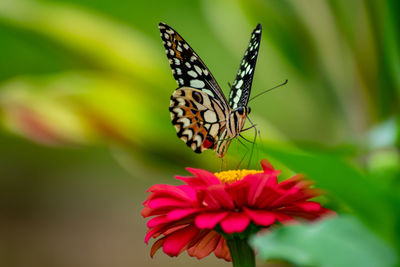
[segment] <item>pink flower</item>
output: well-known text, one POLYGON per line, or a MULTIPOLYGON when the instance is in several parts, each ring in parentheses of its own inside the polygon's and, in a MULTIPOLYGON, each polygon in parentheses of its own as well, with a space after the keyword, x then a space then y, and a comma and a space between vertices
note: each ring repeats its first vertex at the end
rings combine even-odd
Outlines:
POLYGON ((302 175, 297 175, 280 183, 276 180, 281 171, 274 169, 266 159, 260 163, 264 171, 244 170, 227 171, 213 174, 205 170, 200 169, 186 168, 195 176, 191 177, 175 177, 187 184, 178 186, 158 184, 153 186, 148 190, 150 194, 144 203, 143 217, 155 216, 147 222, 148 230, 145 239, 146 244, 151 237, 158 239, 151 248, 152 257, 160 247, 168 256, 176 256, 186 250, 190 256, 200 259, 208 255, 212 252, 218 257, 230 261, 231 257, 225 236, 246 231, 247 234, 252 234, 259 230, 279 223, 284 224, 307 220, 311 221, 334 212, 321 207, 319 203, 307 200, 320 195, 321 191, 309 187, 313 184, 303 179, 302 175))

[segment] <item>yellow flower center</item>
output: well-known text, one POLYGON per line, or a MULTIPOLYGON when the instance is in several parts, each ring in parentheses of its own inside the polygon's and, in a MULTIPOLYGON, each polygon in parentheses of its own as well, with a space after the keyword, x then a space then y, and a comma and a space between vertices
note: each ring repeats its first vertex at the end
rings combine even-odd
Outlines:
POLYGON ((214 173, 215 176, 223 182, 229 183, 237 181, 242 179, 246 176, 250 174, 263 173, 263 171, 261 170, 228 170, 230 171, 226 171, 214 173))

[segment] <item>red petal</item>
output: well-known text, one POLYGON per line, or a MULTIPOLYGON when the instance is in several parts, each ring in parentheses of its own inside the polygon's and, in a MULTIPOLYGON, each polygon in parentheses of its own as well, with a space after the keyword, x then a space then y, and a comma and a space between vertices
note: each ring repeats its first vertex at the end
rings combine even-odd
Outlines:
POLYGON ((171 198, 159 198, 151 200, 148 203, 148 207, 154 209, 164 209, 171 208, 186 207, 190 207, 192 206, 192 202, 190 201, 184 201, 171 198))
POLYGON ((252 206, 262 209, 272 208, 270 207, 272 207, 271 203, 272 203, 277 199, 281 197, 282 197, 282 192, 278 192, 283 190, 279 190, 275 187, 264 187, 261 192, 257 197, 255 202, 252 206))
POLYGON ((265 226, 269 226, 275 222, 276 217, 273 212, 266 211, 262 210, 252 210, 245 208, 244 209, 244 210, 249 216, 256 225, 265 226))
MULTIPOLYGON (((278 187, 282 189, 289 189, 298 185, 304 178, 304 176, 300 174, 299 174, 292 177, 281 182, 278 187)), ((310 185, 309 183, 308 185, 310 185)))
POLYGON ((212 252, 214 251, 218 244, 220 236, 217 232, 213 231, 211 231, 207 234, 193 246, 192 247, 188 249, 188 254, 193 257, 196 257, 197 259, 201 259, 207 256, 212 252))
POLYGON ((187 197, 191 199, 192 200, 196 200, 196 191, 191 187, 187 185, 178 185, 180 186, 176 186, 180 189, 187 195, 187 197))
POLYGON ((189 219, 185 219, 181 220, 175 221, 169 223, 163 224, 161 224, 153 228, 148 230, 145 237, 145 242, 146 244, 151 237, 157 238, 159 235, 163 234, 166 235, 178 230, 184 227, 190 223, 192 223, 193 222, 189 219))
POLYGON ((261 165, 263 169, 265 175, 266 174, 276 176, 277 176, 282 172, 279 170, 275 170, 273 166, 270 163, 270 162, 265 159, 264 158, 261 162, 261 165))
POLYGON ((192 168, 187 168, 188 171, 192 173, 195 177, 183 177, 177 176, 176 178, 183 181, 190 186, 194 188, 202 188, 210 186, 210 185, 221 184, 221 181, 212 173, 205 170, 192 168))
POLYGON ((228 212, 208 212, 200 214, 195 218, 195 224, 198 228, 203 229, 212 229, 223 219, 228 215, 228 212))
POLYGON ((171 197, 179 199, 190 200, 191 200, 190 196, 193 195, 193 189, 187 186, 187 185, 174 186, 172 185, 158 184, 150 187, 147 191, 148 192, 152 192, 147 199, 151 199, 154 197, 171 197))
POLYGON ((158 226, 152 229, 148 229, 147 234, 146 232, 145 240, 144 240, 146 244, 147 244, 151 237, 155 236, 161 232, 164 232, 160 230, 163 229, 164 226, 158 226))
POLYGON ((279 212, 282 213, 289 215, 289 216, 301 218, 309 220, 313 220, 318 219, 322 215, 326 216, 330 214, 325 212, 330 211, 331 210, 329 210, 322 208, 320 204, 315 202, 309 201, 305 202, 297 203, 291 206, 286 207, 279 209, 279 212))
POLYGON ((273 171, 274 169, 274 168, 271 163, 267 160, 266 159, 262 159, 261 161, 261 165, 264 171, 264 172, 273 171))
POLYGON ((283 213, 278 212, 274 212, 275 215, 277 220, 281 223, 285 225, 297 223, 294 219, 293 217, 283 213))
POLYGON ((232 212, 224 219, 222 220, 220 224, 223 231, 228 234, 236 233, 240 233, 244 231, 246 229, 250 222, 250 218, 249 217, 246 213, 242 212, 241 213, 237 212, 232 212))
POLYGON ((162 247, 162 246, 164 242, 164 238, 162 238, 158 240, 152 245, 150 253, 150 255, 153 259, 153 257, 160 247, 162 247))
POLYGON ((260 175, 255 175, 251 176, 249 175, 244 179, 249 180, 251 179, 251 182, 249 182, 250 186, 247 198, 249 205, 255 205, 256 202, 259 197, 263 191, 268 181, 268 179, 264 179, 264 177, 260 175))
POLYGON ((230 196, 233 201, 237 207, 247 206, 249 203, 248 201, 250 188, 254 186, 255 180, 253 179, 245 179, 252 175, 248 175, 243 179, 227 185, 226 186, 226 191, 230 196))
POLYGON ((231 257, 230 252, 225 239, 221 236, 220 237, 219 242, 216 249, 215 249, 214 253, 217 258, 221 258, 224 259, 229 262, 231 261, 231 257))
POLYGON ((300 189, 296 187, 294 187, 289 190, 285 192, 282 192, 282 196, 273 201, 270 205, 270 206, 277 207, 292 205, 297 202, 301 202, 319 195, 320 194, 320 190, 314 189, 300 189))
POLYGON ((171 256, 175 256, 179 255, 193 238, 199 233, 199 229, 198 229, 194 226, 189 226, 174 232, 166 237, 163 244, 163 250, 167 255, 171 256))
POLYGON ((302 210, 304 210, 306 212, 316 212, 320 210, 321 208, 321 204, 316 202, 310 201, 305 201, 303 202, 299 202, 295 204, 295 206, 302 210))
POLYGON ((204 201, 207 205, 208 208, 218 208, 216 209, 223 208, 228 209, 232 209, 236 208, 231 197, 225 190, 225 186, 223 185, 218 185, 220 186, 215 186, 211 187, 206 191, 205 192, 204 201))
POLYGON ((158 226, 158 225, 167 223, 172 220, 169 220, 166 215, 162 215, 164 216, 158 216, 153 218, 148 221, 146 225, 148 226, 146 227, 152 228, 158 226))
POLYGON ((177 209, 170 211, 167 215, 169 220, 178 220, 183 218, 192 214, 200 211, 200 209, 194 208, 192 209, 177 209))

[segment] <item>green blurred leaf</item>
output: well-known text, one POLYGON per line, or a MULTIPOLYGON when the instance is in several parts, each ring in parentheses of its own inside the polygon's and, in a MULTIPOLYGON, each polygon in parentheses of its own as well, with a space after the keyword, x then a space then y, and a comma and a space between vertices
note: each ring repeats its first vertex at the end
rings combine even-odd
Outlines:
POLYGON ((311 179, 317 182, 317 187, 327 190, 352 209, 357 216, 372 229, 382 235, 385 239, 390 240, 396 244, 399 237, 392 235, 395 231, 399 214, 397 212, 400 201, 393 200, 391 194, 380 186, 378 181, 370 179, 355 168, 341 159, 326 153, 316 152, 308 153, 296 151, 292 149, 284 149, 275 145, 264 144, 264 152, 285 164, 294 171, 304 173, 311 179))
POLYGON ((307 225, 301 225, 282 227, 270 233, 255 237, 251 240, 251 244, 258 249, 258 256, 266 260, 278 258, 284 259, 303 266, 338 267, 352 267, 356 266, 371 267, 381 266, 379 267, 392 266, 397 262, 396 254, 393 249, 372 233, 353 217, 345 216, 307 225))
POLYGON ((99 68, 135 77, 152 85, 161 86, 167 78, 159 63, 159 58, 163 57, 162 52, 152 40, 133 28, 112 20, 106 16, 73 5, 21 0, 2 0, 0 4, 0 22, 42 35, 56 42, 95 63, 99 68))

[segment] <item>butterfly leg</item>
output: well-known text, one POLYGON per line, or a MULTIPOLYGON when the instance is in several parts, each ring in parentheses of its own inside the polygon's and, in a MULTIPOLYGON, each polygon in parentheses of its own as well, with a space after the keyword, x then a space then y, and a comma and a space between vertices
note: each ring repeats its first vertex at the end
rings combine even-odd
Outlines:
POLYGON ((248 130, 254 128, 255 132, 254 133, 254 138, 253 142, 250 142, 253 144, 251 150, 250 156, 248 164, 248 168, 249 168, 253 157, 254 152, 254 148, 256 144, 257 135, 259 134, 259 130, 256 126, 256 124, 255 124, 251 121, 249 117, 247 117, 247 118, 251 124, 251 126, 243 130, 248 130))
POLYGON ((253 125, 249 127, 241 130, 241 132, 243 132, 249 130, 253 128, 256 128, 257 125, 252 123, 250 120, 249 120, 252 124, 253 125))
POLYGON ((237 139, 241 145, 243 145, 246 150, 246 151, 243 156, 239 162, 237 166, 237 168, 238 170, 241 165, 243 161, 246 157, 249 151, 250 151, 248 147, 238 138, 237 139))
POLYGON ((246 141, 250 143, 254 144, 254 142, 249 140, 240 134, 239 133, 239 137, 240 137, 246 141))

